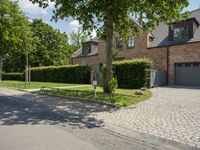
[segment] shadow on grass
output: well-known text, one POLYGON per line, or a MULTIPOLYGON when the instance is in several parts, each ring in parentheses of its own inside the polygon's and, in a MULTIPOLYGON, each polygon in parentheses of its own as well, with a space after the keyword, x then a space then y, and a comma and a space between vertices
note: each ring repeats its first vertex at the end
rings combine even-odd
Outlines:
POLYGON ((66 123, 69 125, 74 126, 80 128, 93 128, 105 126, 103 120, 99 120, 95 118, 95 113, 102 112, 109 112, 116 111, 118 108, 113 108, 109 106, 99 104, 83 102, 67 99, 68 100, 61 98, 48 96, 35 94, 22 94, 24 95, 12 96, 0 96, 0 125, 7 125, 30 124, 34 125, 39 124, 45 124, 52 125, 66 123))
POLYGON ((134 95, 134 91, 132 91, 133 93, 132 95, 128 94, 128 96, 126 93, 122 94, 117 93, 107 94, 98 91, 96 96, 95 98, 94 91, 90 90, 79 90, 55 89, 47 89, 49 90, 44 90, 40 92, 42 93, 58 95, 68 96, 72 97, 76 97, 85 99, 90 100, 97 100, 106 102, 114 104, 120 107, 123 107, 132 105, 144 100, 148 99, 152 96, 151 92, 147 91, 144 91, 144 95, 134 95))

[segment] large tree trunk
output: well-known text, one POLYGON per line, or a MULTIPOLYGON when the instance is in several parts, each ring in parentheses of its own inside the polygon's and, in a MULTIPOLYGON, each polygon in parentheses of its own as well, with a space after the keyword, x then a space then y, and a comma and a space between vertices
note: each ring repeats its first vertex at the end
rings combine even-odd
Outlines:
MULTIPOLYGON (((111 82, 112 76, 112 50, 113 46, 112 43, 113 37, 113 33, 114 21, 113 14, 112 10, 108 9, 107 13, 106 30, 106 76, 104 88, 104 92, 109 94, 112 93, 111 89, 109 87, 109 83, 111 82)), ((112 0, 107 0, 108 8, 111 4, 112 6, 112 0)))
POLYGON ((3 69, 3 54, 0 54, 0 83, 2 81, 2 77, 3 69))

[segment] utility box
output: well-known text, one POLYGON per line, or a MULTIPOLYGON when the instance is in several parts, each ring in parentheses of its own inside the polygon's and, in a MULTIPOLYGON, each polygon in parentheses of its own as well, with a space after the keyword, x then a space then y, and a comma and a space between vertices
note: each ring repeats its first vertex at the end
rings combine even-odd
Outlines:
POLYGON ((166 86, 167 84, 167 72, 163 70, 151 70, 151 80, 150 87, 151 87, 166 86))

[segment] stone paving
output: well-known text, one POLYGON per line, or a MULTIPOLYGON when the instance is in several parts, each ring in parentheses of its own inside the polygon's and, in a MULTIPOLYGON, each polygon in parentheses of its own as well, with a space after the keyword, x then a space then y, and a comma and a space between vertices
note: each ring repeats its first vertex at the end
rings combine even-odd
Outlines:
POLYGON ((172 88, 152 88, 153 97, 149 100, 138 104, 138 105, 120 109, 111 113, 104 112, 92 114, 97 118, 104 121, 104 123, 116 129, 125 128, 141 132, 146 133, 159 137, 167 139, 184 144, 187 144, 194 147, 200 148, 200 89, 172 88))

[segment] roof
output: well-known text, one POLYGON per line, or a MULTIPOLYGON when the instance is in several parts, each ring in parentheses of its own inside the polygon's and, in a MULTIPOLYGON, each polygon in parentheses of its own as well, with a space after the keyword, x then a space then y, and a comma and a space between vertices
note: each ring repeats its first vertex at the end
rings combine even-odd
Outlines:
MULTIPOLYGON (((197 29, 195 33, 193 38, 186 41, 170 41, 168 40, 169 30, 169 26, 165 24, 161 23, 160 25, 156 27, 156 28, 152 33, 153 36, 154 34, 154 38, 155 38, 153 42, 149 43, 149 48, 154 47, 166 46, 170 45, 181 44, 187 43, 196 42, 200 41, 200 25, 197 29)), ((199 24, 200 20, 200 9, 199 9, 192 11, 188 18, 189 19, 195 19, 199 24)))
POLYGON ((90 53, 86 55, 84 54, 83 56, 82 51, 82 49, 79 49, 79 50, 75 52, 72 54, 72 58, 85 57, 93 56, 98 54, 98 49, 92 50, 91 53, 90 53))
MULTIPOLYGON (((96 49, 94 49, 91 51, 92 52, 86 55, 83 55, 82 52, 82 48, 81 48, 72 54, 72 58, 81 57, 93 56, 98 54, 98 50, 96 49)), ((98 37, 96 37, 88 41, 87 41, 83 43, 93 42, 98 43, 99 40, 98 37)))
POLYGON ((98 43, 99 38, 97 37, 94 38, 89 40, 85 42, 82 43, 84 43, 93 42, 98 43))

